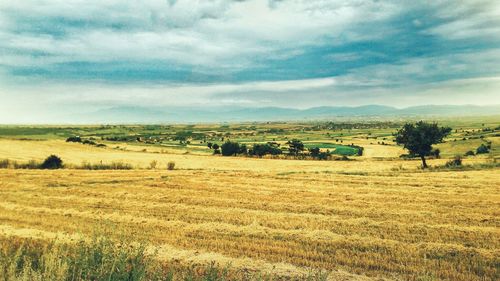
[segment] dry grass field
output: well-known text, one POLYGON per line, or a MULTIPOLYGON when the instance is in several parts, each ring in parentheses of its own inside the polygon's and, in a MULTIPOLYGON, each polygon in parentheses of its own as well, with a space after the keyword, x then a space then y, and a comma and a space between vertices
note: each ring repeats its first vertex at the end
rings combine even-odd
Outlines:
POLYGON ((326 273, 331 280, 496 280, 500 278, 500 172, 497 163, 499 138, 493 130, 482 130, 497 124, 458 124, 446 142, 436 146, 442 151, 443 159, 428 159, 432 169, 419 169, 420 159, 404 160, 398 156, 406 152, 392 141, 393 127, 380 127, 360 124, 348 125, 354 129, 332 130, 312 124, 275 124, 219 126, 148 126, 48 127, 2 127, 0 133, 0 158, 23 163, 33 160, 40 162, 52 154, 60 156, 66 168, 61 170, 17 169, 11 163, 0 170, 0 247, 26 239, 47 242, 70 243, 100 235, 115 241, 141 241, 146 244, 148 254, 161 264, 175 264, 184 267, 208 265, 215 261, 221 268, 228 266, 238 277, 273 276, 286 280, 293 278, 301 279, 319 274, 310 280, 322 280, 326 273), (250 144, 278 140, 283 146, 289 138, 303 139, 307 145, 334 149, 340 143, 361 145, 364 149, 363 156, 350 156, 350 161, 327 161, 246 157, 225 157, 214 155, 206 145, 207 141, 220 143, 228 135, 234 140, 250 144), (488 143, 492 146, 490 153, 464 157, 462 167, 444 168, 445 163, 453 157, 488 143), (84 163, 103 165, 122 163, 131 170, 86 170, 84 163), (105 145, 99 146, 65 141, 67 136, 79 135, 105 145), (189 144, 175 140, 176 133, 189 130, 195 132, 189 144), (175 170, 166 170, 169 162, 175 163, 175 170))
MULTIPOLYGON (((26 141, 2 139, 0 143, 0 157, 22 161, 41 159, 51 152, 60 155, 67 164, 78 164, 83 161, 123 161, 134 164, 137 169, 124 171, 94 171, 67 169, 53 171, 0 169, 0 236, 71 239, 76 235, 89 236, 97 229, 103 229, 111 238, 126 235, 132 240, 147 240, 151 251, 158 260, 195 264, 216 262, 236 270, 267 272, 283 276, 299 276, 311 270, 326 270, 331 280, 497 280, 500 276, 500 170, 495 168, 460 171, 437 170, 425 171, 418 169, 419 161, 379 160, 363 157, 353 161, 316 161, 282 160, 123 151, 70 144, 58 140, 26 141), (167 161, 176 161, 176 171, 167 171, 165 167, 167 161), (152 159, 160 163, 156 170, 145 169, 152 159)), ((487 161, 483 158, 465 159, 465 164, 487 161)), ((444 160, 430 160, 431 165, 444 164, 444 160)))

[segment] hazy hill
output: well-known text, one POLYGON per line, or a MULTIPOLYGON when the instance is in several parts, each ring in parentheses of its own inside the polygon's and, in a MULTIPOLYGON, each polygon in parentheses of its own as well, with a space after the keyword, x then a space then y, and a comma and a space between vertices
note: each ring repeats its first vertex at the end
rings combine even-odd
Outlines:
POLYGON ((273 107, 253 108, 231 107, 204 108, 190 107, 115 107, 104 109, 88 114, 81 114, 73 117, 71 122, 86 123, 143 123, 166 122, 203 122, 246 121, 309 120, 339 117, 397 117, 466 116, 495 115, 500 113, 500 105, 486 106, 460 105, 432 105, 408 107, 400 109, 393 107, 377 105, 368 105, 356 107, 342 107, 328 106, 300 109, 273 107))

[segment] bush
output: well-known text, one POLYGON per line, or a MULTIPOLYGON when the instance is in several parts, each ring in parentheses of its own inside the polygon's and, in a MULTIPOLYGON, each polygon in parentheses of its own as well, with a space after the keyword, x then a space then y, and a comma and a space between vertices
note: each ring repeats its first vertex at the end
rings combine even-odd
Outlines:
POLYGON ((453 158, 455 159, 450 160, 447 162, 446 162, 445 166, 448 167, 455 167, 462 166, 462 160, 461 156, 458 155, 453 158))
POLYGON ((476 150, 476 154, 484 154, 489 153, 489 149, 485 144, 481 144, 476 150))
POLYGON ((175 168, 175 162, 171 161, 167 163, 167 169, 170 170, 174 170, 175 168))
POLYGON ((96 145, 96 142, 95 142, 91 140, 84 140, 83 139, 82 144, 95 145, 96 145))
POLYGON ((46 158, 42 164, 40 166, 41 169, 59 169, 63 167, 63 163, 62 159, 55 155, 50 155, 50 156, 46 158))
POLYGON ((470 150, 471 151, 468 151, 463 155, 468 156, 474 156, 475 155, 474 151, 470 150))
POLYGON ((364 148, 360 146, 353 146, 358 149, 357 154, 358 156, 362 156, 364 152, 364 148))
POLYGON ((77 169, 96 170, 131 170, 133 167, 129 164, 118 161, 114 162, 110 163, 112 164, 103 164, 102 162, 98 164, 93 164, 86 162, 84 162, 79 166, 74 167, 77 169))
POLYGON ((77 142, 81 143, 82 141, 81 137, 77 136, 73 136, 68 138, 67 137, 66 142, 77 142))
POLYGON ((433 149, 430 154, 432 156, 435 158, 439 159, 440 157, 440 150, 436 148, 437 149, 433 149))
POLYGON ((4 160, 0 160, 0 167, 1 169, 5 169, 10 167, 10 160, 8 159, 2 159, 4 160))
POLYGON ((40 169, 42 164, 34 160, 31 160, 27 162, 29 163, 21 163, 13 162, 13 167, 16 169, 40 169))
POLYGON ((156 169, 157 163, 157 162, 158 161, 154 160, 150 162, 149 168, 152 169, 156 169))

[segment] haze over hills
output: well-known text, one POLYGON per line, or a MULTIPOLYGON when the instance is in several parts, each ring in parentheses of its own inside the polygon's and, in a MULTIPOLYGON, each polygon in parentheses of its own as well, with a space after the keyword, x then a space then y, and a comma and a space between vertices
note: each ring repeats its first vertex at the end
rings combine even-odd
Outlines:
POLYGON ((67 116, 63 116, 63 120, 75 123, 152 123, 173 122, 177 123, 190 122, 229 122, 252 121, 290 121, 319 120, 333 118, 380 117, 388 118, 395 117, 431 117, 495 115, 500 113, 500 105, 485 106, 467 105, 436 105, 416 106, 399 109, 394 107, 379 105, 366 105, 357 107, 337 106, 326 106, 303 109, 276 107, 249 108, 243 107, 211 107, 207 108, 197 107, 135 107, 127 106, 104 109, 89 113, 67 116))

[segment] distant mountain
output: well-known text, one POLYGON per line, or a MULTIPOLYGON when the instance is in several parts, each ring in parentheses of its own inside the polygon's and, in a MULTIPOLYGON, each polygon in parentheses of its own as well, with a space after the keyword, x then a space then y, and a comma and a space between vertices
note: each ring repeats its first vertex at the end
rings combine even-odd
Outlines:
POLYGON ((104 109, 88 114, 82 114, 78 116, 74 116, 70 122, 85 123, 164 123, 173 122, 177 123, 190 122, 231 122, 254 121, 286 121, 317 120, 340 117, 348 118, 361 117, 426 117, 500 115, 500 105, 484 106, 462 105, 430 105, 409 107, 400 109, 394 107, 378 105, 368 105, 356 107, 345 107, 325 106, 306 109, 300 109, 273 107, 252 108, 234 107, 218 107, 214 108, 186 107, 115 107, 104 109))

